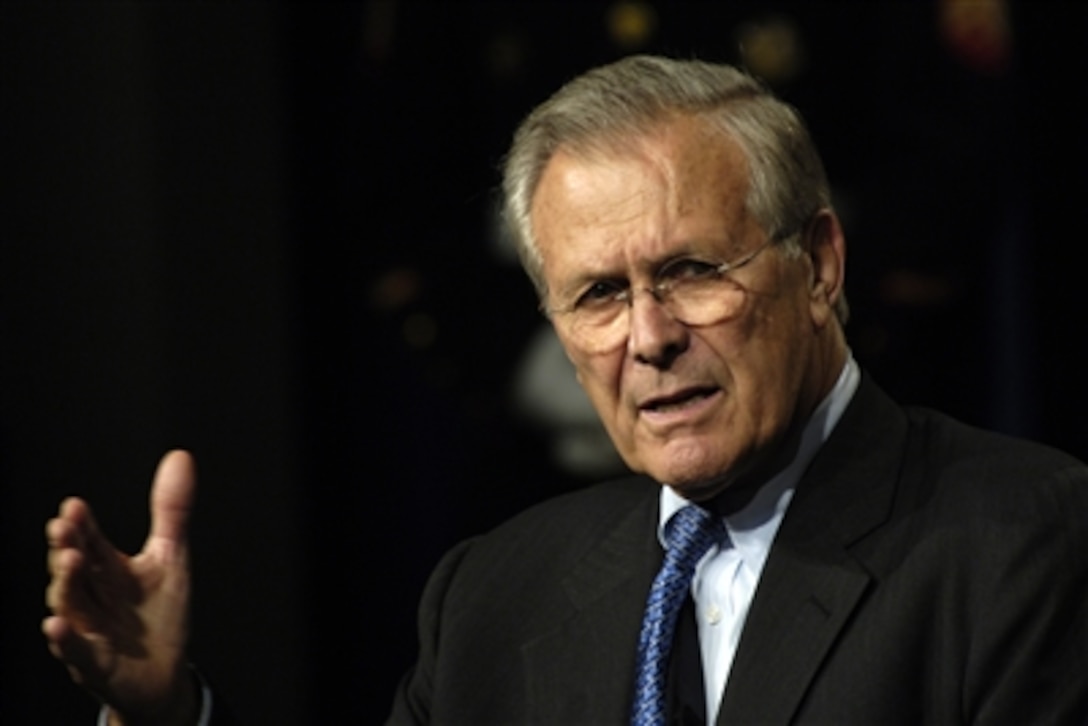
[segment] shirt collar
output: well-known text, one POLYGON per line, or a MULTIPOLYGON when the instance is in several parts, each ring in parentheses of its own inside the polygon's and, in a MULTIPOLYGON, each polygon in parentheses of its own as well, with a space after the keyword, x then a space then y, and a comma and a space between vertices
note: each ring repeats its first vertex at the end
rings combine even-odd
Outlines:
MULTIPOLYGON (((860 370, 852 355, 848 355, 847 360, 833 388, 812 414, 803 431, 797 453, 793 461, 761 487, 752 500, 744 508, 723 518, 730 540, 747 565, 759 573, 797 484, 811 460, 830 435, 857 389, 860 379, 860 370)), ((668 486, 661 486, 658 539, 665 548, 665 525, 676 511, 690 503, 668 486)))

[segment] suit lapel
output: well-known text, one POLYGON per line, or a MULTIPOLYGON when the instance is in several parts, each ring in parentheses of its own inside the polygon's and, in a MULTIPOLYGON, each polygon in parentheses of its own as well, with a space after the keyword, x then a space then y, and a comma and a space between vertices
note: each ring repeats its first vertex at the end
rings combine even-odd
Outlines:
POLYGON ((901 411, 865 377, 851 404, 802 479, 770 552, 750 610, 720 710, 719 723, 789 723, 826 656, 870 584, 870 575, 848 548, 886 520, 891 508, 907 424, 901 411))
POLYGON ((653 534, 657 526, 658 486, 647 480, 647 495, 621 519, 575 566, 562 583, 570 608, 555 614, 554 626, 523 646, 522 653, 529 685, 530 721, 542 723, 612 723, 626 721, 629 716, 637 639, 647 592, 661 560, 660 548, 653 534))

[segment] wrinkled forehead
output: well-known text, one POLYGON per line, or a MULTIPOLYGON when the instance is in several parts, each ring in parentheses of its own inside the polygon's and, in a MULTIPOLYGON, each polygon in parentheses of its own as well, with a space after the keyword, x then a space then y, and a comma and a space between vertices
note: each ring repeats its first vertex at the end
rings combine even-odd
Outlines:
POLYGON ((684 120, 632 139, 628 143, 579 153, 561 149, 549 160, 533 200, 532 226, 548 288, 557 293, 585 278, 619 274, 620 268, 648 271, 670 257, 687 254, 727 258, 741 252, 761 228, 747 211, 748 167, 744 153, 727 135, 684 120))
MULTIPOLYGON (((533 234, 540 243, 540 229, 536 219, 543 206, 554 207, 558 200, 570 207, 587 207, 589 213, 600 200, 594 193, 603 186, 627 190, 637 198, 622 200, 626 206, 638 204, 637 194, 649 188, 663 189, 671 202, 679 207, 710 204, 738 210, 746 205, 750 184, 750 167, 746 152, 734 137, 707 118, 691 115, 676 115, 648 127, 620 135, 598 136, 559 145, 542 169, 530 202, 533 234)), ((596 212, 605 217, 613 210, 601 209, 596 212)))
POLYGON ((590 129, 584 129, 556 141, 551 151, 548 161, 560 152, 588 161, 597 161, 638 152, 667 139, 688 139, 701 148, 728 147, 739 152, 739 156, 747 163, 747 151, 740 142, 717 116, 708 112, 691 112, 669 111, 590 129))

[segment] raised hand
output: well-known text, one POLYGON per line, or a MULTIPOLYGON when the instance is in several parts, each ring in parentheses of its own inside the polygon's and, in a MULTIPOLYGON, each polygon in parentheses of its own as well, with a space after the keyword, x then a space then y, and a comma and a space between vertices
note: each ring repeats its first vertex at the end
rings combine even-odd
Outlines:
POLYGON ((188 453, 174 450, 163 457, 155 475, 150 498, 151 530, 141 552, 131 557, 115 549, 99 530, 88 505, 79 498, 68 498, 61 504, 58 516, 46 523, 51 579, 45 598, 52 613, 41 626, 53 654, 66 665, 73 679, 111 707, 111 721, 126 724, 192 724, 196 719, 199 699, 185 660, 190 583, 187 521, 194 502, 196 481, 194 460, 188 453))

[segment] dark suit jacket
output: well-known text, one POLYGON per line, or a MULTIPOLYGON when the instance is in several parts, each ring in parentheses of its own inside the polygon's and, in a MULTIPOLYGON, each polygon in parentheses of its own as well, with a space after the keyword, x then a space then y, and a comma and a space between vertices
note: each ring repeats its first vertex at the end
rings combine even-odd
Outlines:
MULTIPOLYGON (((834 433, 801 480, 764 567, 724 695, 719 723, 921 724, 926 723, 1088 724, 1088 469, 1062 453, 964 426, 933 412, 899 408, 865 377, 834 433)), ((451 724, 534 723, 544 724, 627 723, 629 716, 637 637, 647 592, 662 557, 656 539, 658 485, 643 477, 604 484, 548 502, 451 551, 436 570, 420 605, 420 658, 397 692, 390 723, 451 724)))

